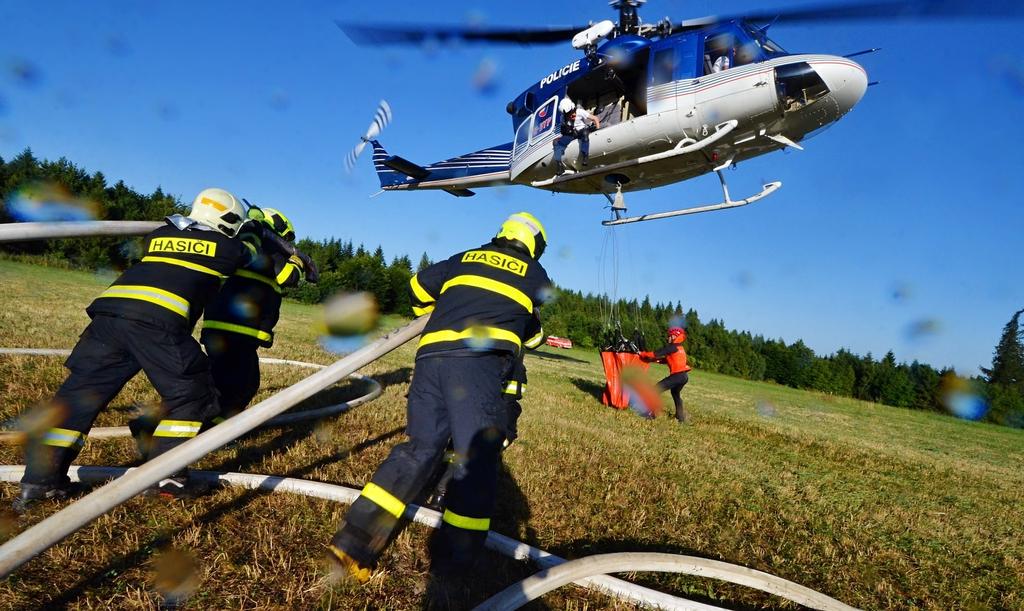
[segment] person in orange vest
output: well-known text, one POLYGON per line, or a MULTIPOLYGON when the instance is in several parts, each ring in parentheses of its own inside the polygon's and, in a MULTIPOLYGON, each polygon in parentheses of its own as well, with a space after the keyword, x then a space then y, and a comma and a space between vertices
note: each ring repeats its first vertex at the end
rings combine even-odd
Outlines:
POLYGON ((669 327, 668 332, 668 343, 657 351, 652 352, 648 351, 640 353, 641 359, 646 362, 658 362, 666 364, 669 368, 669 375, 657 383, 660 392, 670 390, 674 402, 676 419, 681 423, 688 422, 689 416, 685 409, 681 395, 681 391, 688 381, 688 372, 692 369, 687 363, 687 356, 682 344, 687 339, 686 331, 680 327, 669 327))

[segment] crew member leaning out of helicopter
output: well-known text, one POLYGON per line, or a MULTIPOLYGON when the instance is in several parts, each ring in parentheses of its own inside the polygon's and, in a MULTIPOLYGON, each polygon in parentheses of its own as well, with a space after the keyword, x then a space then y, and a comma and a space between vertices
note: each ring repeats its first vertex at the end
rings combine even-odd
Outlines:
POLYGON ((588 165, 589 155, 589 133, 600 128, 600 120, 583 108, 579 108, 570 98, 566 97, 559 103, 559 109, 562 113, 562 119, 560 125, 561 136, 555 139, 553 143, 553 158, 556 168, 555 176, 564 174, 565 166, 562 159, 566 148, 575 139, 579 139, 579 158, 581 167, 588 165))
POLYGON ((646 362, 658 362, 665 363, 669 368, 669 375, 657 383, 660 392, 670 390, 674 402, 676 419, 682 424, 690 418, 684 407, 681 392, 688 381, 688 372, 692 369, 687 363, 687 356, 682 344, 686 339, 686 331, 680 327, 670 327, 668 331, 668 343, 657 351, 640 353, 641 359, 646 362))
MULTIPOLYGON (((205 189, 197 195, 188 216, 174 215, 143 239, 143 259, 125 271, 86 308, 91 320, 64 365, 71 371, 52 401, 54 425, 26 445, 26 469, 14 507, 19 513, 38 500, 66 498, 75 490, 66 472, 84 445, 86 435, 98 414, 141 369, 161 396, 163 413, 154 430, 152 455, 159 455, 197 435, 203 420, 218 411, 208 360, 190 331, 220 287, 221 280, 254 261, 256 247, 238 238, 247 213, 235 195, 220 189, 205 189)), ((185 469, 158 483, 157 491, 176 496, 189 496, 204 488, 189 481, 185 469)))
POLYGON ((313 283, 318 281, 318 271, 311 259, 292 245, 295 238, 295 230, 290 220, 277 209, 252 207, 248 211, 249 218, 270 230, 261 232, 266 236, 267 245, 257 236, 245 236, 257 246, 258 257, 254 264, 237 270, 225 282, 220 292, 207 308, 201 335, 201 340, 211 361, 211 371, 219 395, 220 413, 207 423, 215 424, 240 412, 246 407, 258 391, 260 378, 258 347, 272 347, 274 336, 273 330, 279 319, 283 288, 297 285, 301 278, 313 283), (274 235, 285 241, 284 248, 274 235))

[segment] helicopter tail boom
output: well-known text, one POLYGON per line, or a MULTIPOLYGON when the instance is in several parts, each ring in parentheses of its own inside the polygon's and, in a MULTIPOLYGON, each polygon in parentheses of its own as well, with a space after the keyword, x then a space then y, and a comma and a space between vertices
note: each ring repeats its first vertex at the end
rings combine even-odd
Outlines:
POLYGON ((511 153, 511 142, 423 166, 399 156, 389 154, 377 140, 371 140, 374 164, 382 190, 439 189, 461 198, 474 194, 467 188, 504 185, 511 184, 509 173, 511 153))

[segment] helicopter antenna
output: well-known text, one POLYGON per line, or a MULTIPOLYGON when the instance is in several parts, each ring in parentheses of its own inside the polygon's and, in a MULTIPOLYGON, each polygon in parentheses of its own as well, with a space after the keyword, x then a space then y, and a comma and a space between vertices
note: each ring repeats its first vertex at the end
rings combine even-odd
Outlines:
POLYGON ((612 0, 608 3, 613 9, 617 9, 619 13, 618 34, 640 34, 640 21, 638 13, 638 8, 647 1, 645 0, 612 0))

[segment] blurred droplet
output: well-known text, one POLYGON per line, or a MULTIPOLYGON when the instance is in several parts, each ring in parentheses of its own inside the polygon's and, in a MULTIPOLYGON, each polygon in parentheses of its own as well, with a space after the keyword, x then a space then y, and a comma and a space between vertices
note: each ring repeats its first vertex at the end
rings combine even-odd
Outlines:
POLYGON ((494 347, 495 341, 490 335, 486 327, 477 325, 469 326, 470 335, 467 341, 468 346, 473 350, 487 351, 494 347))
POLYGON ((621 372, 620 376, 623 386, 623 391, 626 396, 631 410, 639 416, 649 419, 653 419, 661 413, 661 401, 660 394, 656 386, 650 379, 644 369, 638 366, 627 366, 621 372))
POLYGON ((746 270, 739 271, 733 278, 734 283, 741 289, 747 289, 751 287, 755 281, 752 273, 746 270))
POLYGON ((364 335, 360 336, 356 335, 342 337, 340 336, 322 336, 317 340, 321 347, 330 352, 343 355, 352 353, 366 345, 368 341, 368 336, 364 335))
POLYGON ((45 402, 32 407, 19 418, 17 429, 29 438, 41 437, 47 430, 63 421, 67 410, 54 402, 45 402))
POLYGON ((114 269, 107 267, 100 267, 95 270, 94 275, 97 280, 102 283, 108 285, 112 283, 118 277, 119 273, 114 269))
POLYGON ((776 417, 777 413, 777 408, 771 403, 764 400, 759 400, 756 404, 756 410, 759 416, 766 418, 776 417))
POLYGON ((159 118, 165 121, 172 121, 177 120, 179 116, 179 112, 176 106, 168 102, 162 102, 157 105, 156 111, 159 118))
POLYGON ((975 384, 968 380, 952 374, 947 374, 941 379, 939 389, 939 397, 942 404, 950 413, 960 418, 974 421, 979 420, 987 414, 989 407, 988 403, 975 384))
POLYGON ((15 534, 17 532, 18 522, 18 515, 6 507, 0 508, 0 541, 5 541, 15 534))
POLYGON ((314 429, 313 436, 318 443, 325 444, 332 443, 334 440, 334 436, 330 428, 325 420, 321 420, 314 429))
POLYGON ((27 60, 22 58, 16 58, 9 65, 9 69, 12 80, 18 85, 29 88, 39 85, 42 81, 42 74, 38 67, 27 60))
POLYGON ((923 340, 937 334, 941 331, 941 324, 938 320, 932 319, 922 319, 908 324, 905 332, 908 340, 913 341, 923 340))
POLYGON ((685 316, 681 313, 677 313, 670 318, 668 326, 669 328, 674 327, 686 328, 686 321, 685 316))
POLYGON ((945 408, 957 418, 962 418, 966 420, 981 420, 988 411, 988 403, 982 395, 976 384, 968 380, 952 374, 946 374, 939 382, 939 400, 945 408))
POLYGON ((107 52, 116 57, 125 57, 131 54, 131 49, 126 40, 120 34, 111 34, 106 38, 105 47, 107 52))
POLYGON ((374 294, 367 292, 339 293, 328 298, 323 307, 323 326, 327 333, 334 336, 344 336, 365 335, 374 329, 378 321, 379 313, 377 304, 374 294))
POLYGON ((241 294, 234 298, 229 305, 231 311, 236 315, 245 319, 254 319, 258 316, 260 309, 260 305, 248 295, 241 294))
POLYGON ((562 246, 559 250, 557 255, 560 260, 567 261, 571 260, 573 255, 572 249, 568 246, 562 246))
POLYGON ((163 597, 165 606, 176 606, 184 603, 199 585, 200 578, 196 561, 188 552, 172 548, 160 552, 154 559, 152 567, 151 577, 154 589, 163 597))
POLYGON ((15 191, 7 198, 6 205, 9 213, 16 221, 29 222, 85 221, 95 219, 97 211, 97 205, 90 200, 73 196, 69 191, 60 184, 36 182, 25 185, 15 191))
POLYGON ((546 304, 554 302, 557 299, 558 295, 557 289, 551 285, 542 287, 539 291, 539 298, 540 304, 546 304))
POLYGON ((272 93, 269 102, 270 106, 273 110, 280 111, 284 111, 288 109, 290 105, 290 100, 288 96, 284 91, 279 90, 272 93))
POLYGON ((913 297, 913 288, 907 283, 900 282, 894 285, 891 290, 891 299, 897 303, 904 303, 913 297))
POLYGON ((119 247, 120 254, 128 261, 138 261, 143 255, 141 239, 130 239, 121 243, 119 247))
POLYGON ((484 57, 479 63, 472 77, 472 85, 478 94, 485 96, 492 96, 498 91, 497 74, 497 64, 492 59, 484 57))
POLYGON ((469 394, 465 386, 456 384, 451 390, 452 398, 456 401, 461 401, 465 399, 469 394))

